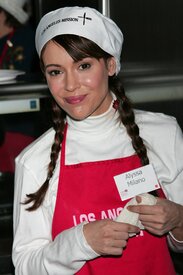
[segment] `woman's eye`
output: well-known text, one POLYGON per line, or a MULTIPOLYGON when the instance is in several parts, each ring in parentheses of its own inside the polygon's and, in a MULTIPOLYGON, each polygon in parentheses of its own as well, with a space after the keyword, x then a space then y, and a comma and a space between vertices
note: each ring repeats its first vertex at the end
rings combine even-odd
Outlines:
POLYGON ((48 74, 51 76, 56 76, 62 73, 60 70, 50 70, 52 71, 48 71, 48 74))
POLYGON ((91 66, 92 65, 88 63, 84 63, 82 64, 78 67, 82 70, 89 69, 91 66))

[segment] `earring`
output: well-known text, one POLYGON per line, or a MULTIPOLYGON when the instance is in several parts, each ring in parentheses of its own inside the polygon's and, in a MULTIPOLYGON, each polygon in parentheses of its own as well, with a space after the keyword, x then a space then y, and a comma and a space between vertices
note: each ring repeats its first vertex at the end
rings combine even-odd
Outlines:
POLYGON ((119 106, 119 102, 116 98, 116 100, 114 100, 113 104, 113 108, 116 110, 118 110, 119 106))

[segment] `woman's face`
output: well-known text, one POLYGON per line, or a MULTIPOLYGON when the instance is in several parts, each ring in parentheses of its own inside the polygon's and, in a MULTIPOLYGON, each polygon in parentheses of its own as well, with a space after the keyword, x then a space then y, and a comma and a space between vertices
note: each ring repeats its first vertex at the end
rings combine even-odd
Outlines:
POLYGON ((82 120, 90 116, 100 115, 107 110, 112 100, 108 85, 108 76, 115 74, 115 62, 114 58, 110 58, 107 63, 102 59, 98 60, 90 57, 85 58, 78 62, 74 61, 64 48, 50 40, 47 44, 42 56, 45 69, 45 74, 50 91, 58 104, 68 115, 77 120, 82 120))

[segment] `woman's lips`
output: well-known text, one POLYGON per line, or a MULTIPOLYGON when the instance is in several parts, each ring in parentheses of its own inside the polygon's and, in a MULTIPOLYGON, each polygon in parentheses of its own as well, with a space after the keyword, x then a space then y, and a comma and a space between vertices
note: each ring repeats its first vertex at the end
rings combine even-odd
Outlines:
POLYGON ((83 101, 85 97, 85 95, 81 95, 79 96, 72 96, 65 98, 66 102, 69 104, 77 104, 83 101))

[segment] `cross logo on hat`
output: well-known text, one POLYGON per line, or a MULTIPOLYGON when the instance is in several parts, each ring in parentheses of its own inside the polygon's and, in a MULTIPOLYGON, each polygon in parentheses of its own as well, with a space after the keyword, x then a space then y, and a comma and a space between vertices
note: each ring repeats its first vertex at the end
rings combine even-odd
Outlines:
POLYGON ((92 18, 88 17, 86 17, 86 11, 83 16, 78 16, 78 18, 83 18, 83 25, 85 25, 86 18, 88 20, 92 20, 92 18))

